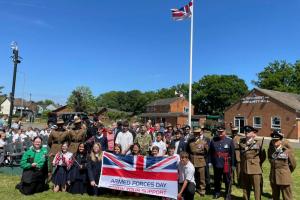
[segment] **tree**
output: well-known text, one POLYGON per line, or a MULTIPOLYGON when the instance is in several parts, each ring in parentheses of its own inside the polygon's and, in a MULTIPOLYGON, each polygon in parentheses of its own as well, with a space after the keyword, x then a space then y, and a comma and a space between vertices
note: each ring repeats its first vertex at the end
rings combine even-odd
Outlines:
POLYGON ((195 108, 195 112, 199 113, 208 114, 213 114, 222 115, 225 109, 233 103, 239 99, 248 92, 248 88, 244 80, 240 79, 234 75, 208 75, 193 84, 193 97, 192 101, 195 108))
POLYGON ((55 104, 53 100, 48 99, 44 99, 46 100, 43 100, 36 102, 37 104, 42 105, 49 106, 47 105, 55 104))
POLYGON ((72 108, 77 112, 85 112, 89 113, 97 111, 96 110, 96 103, 95 98, 92 93, 91 89, 89 87, 81 86, 73 90, 67 101, 67 105, 72 108))
POLYGON ((266 67, 265 67, 263 71, 257 74, 258 80, 256 81, 252 81, 256 86, 261 88, 280 91, 285 92, 300 92, 300 84, 299 80, 300 70, 300 65, 299 61, 294 65, 290 64, 285 61, 273 61, 275 62, 271 63, 266 67))

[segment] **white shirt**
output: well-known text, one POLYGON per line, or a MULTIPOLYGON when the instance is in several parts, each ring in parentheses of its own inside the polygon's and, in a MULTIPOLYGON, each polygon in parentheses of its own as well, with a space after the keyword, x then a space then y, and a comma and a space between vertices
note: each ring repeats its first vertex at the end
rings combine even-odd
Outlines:
POLYGON ((37 133, 35 131, 31 130, 32 131, 26 131, 26 135, 32 140, 33 140, 33 138, 37 136, 37 133))
POLYGON ((21 133, 20 135, 18 134, 14 134, 13 137, 13 142, 17 142, 15 141, 20 140, 20 142, 24 142, 24 140, 27 136, 25 134, 21 133))
POLYGON ((155 141, 154 143, 153 141, 152 147, 155 146, 156 146, 160 149, 159 150, 158 156, 164 156, 165 153, 167 149, 166 147, 166 143, 161 140, 160 142, 155 141))
POLYGON ((128 131, 127 132, 123 133, 125 132, 119 132, 116 139, 115 143, 121 145, 122 150, 122 154, 125 154, 125 151, 129 149, 129 148, 133 143, 133 138, 132 134, 128 131))
POLYGON ((183 183, 186 179, 189 182, 191 182, 195 184, 195 179, 194 177, 195 169, 193 165, 189 160, 187 164, 188 165, 183 165, 180 161, 178 168, 179 172, 178 176, 179 174, 179 183, 183 183))
POLYGON ((0 147, 2 147, 3 148, 6 144, 6 142, 2 139, 0 139, 0 147))
POLYGON ((178 155, 177 153, 179 144, 180 142, 180 140, 179 140, 175 142, 175 154, 178 155))

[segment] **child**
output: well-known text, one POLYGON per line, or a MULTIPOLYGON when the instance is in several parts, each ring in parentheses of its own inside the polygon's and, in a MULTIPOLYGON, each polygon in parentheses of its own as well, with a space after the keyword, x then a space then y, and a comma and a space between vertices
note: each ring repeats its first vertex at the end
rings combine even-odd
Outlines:
POLYGON ((55 169, 52 177, 52 181, 54 185, 54 189, 52 190, 55 192, 59 192, 61 189, 64 193, 66 191, 67 177, 68 172, 70 168, 72 165, 72 157, 74 155, 70 152, 68 152, 69 144, 70 143, 64 142, 61 146, 61 151, 56 154, 54 158, 52 163, 54 167, 56 167, 56 169, 55 169))
POLYGON ((162 132, 159 132, 156 134, 156 138, 155 143, 154 141, 152 145, 155 146, 156 146, 160 149, 159 150, 158 156, 164 156, 166 153, 166 143, 162 141, 163 137, 162 132))

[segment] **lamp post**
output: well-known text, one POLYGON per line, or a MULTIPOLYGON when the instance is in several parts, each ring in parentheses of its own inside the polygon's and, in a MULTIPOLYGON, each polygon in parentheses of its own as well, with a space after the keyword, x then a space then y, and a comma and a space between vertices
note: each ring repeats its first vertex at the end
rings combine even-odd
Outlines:
POLYGON ((17 66, 21 61, 20 62, 18 54, 19 52, 18 47, 16 42, 14 40, 11 44, 11 48, 13 51, 13 57, 12 55, 14 66, 13 79, 12 88, 12 92, 10 94, 10 102, 11 100, 10 108, 10 112, 9 114, 8 125, 10 129, 12 124, 12 119, 14 104, 15 86, 16 82, 17 66))

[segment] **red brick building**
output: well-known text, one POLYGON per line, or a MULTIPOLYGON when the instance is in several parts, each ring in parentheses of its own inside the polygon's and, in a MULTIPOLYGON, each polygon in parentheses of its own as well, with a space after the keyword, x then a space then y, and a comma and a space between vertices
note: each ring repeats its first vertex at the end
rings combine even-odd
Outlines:
POLYGON ((300 135, 300 95, 296 94, 263 89, 259 88, 254 88, 248 95, 244 97, 238 102, 234 104, 225 110, 224 117, 225 124, 226 124, 228 128, 231 122, 234 126, 238 127, 240 132, 243 132, 243 127, 246 125, 250 125, 258 129, 259 129, 258 136, 270 136, 270 133, 275 129, 279 129, 283 133, 286 138, 293 139, 299 139, 300 135))
MULTIPOLYGON (((154 123, 170 123, 175 126, 176 124, 180 124, 182 126, 188 124, 189 102, 183 97, 175 97, 173 98, 160 99, 155 101, 154 101, 147 105, 146 109, 146 113, 142 113, 141 116, 143 122, 150 120, 154 123)), ((192 104, 192 118, 193 124, 198 125, 199 125, 199 122, 204 123, 203 121, 206 121, 202 118, 206 118, 206 116, 193 116, 194 114, 194 107, 192 104)))

